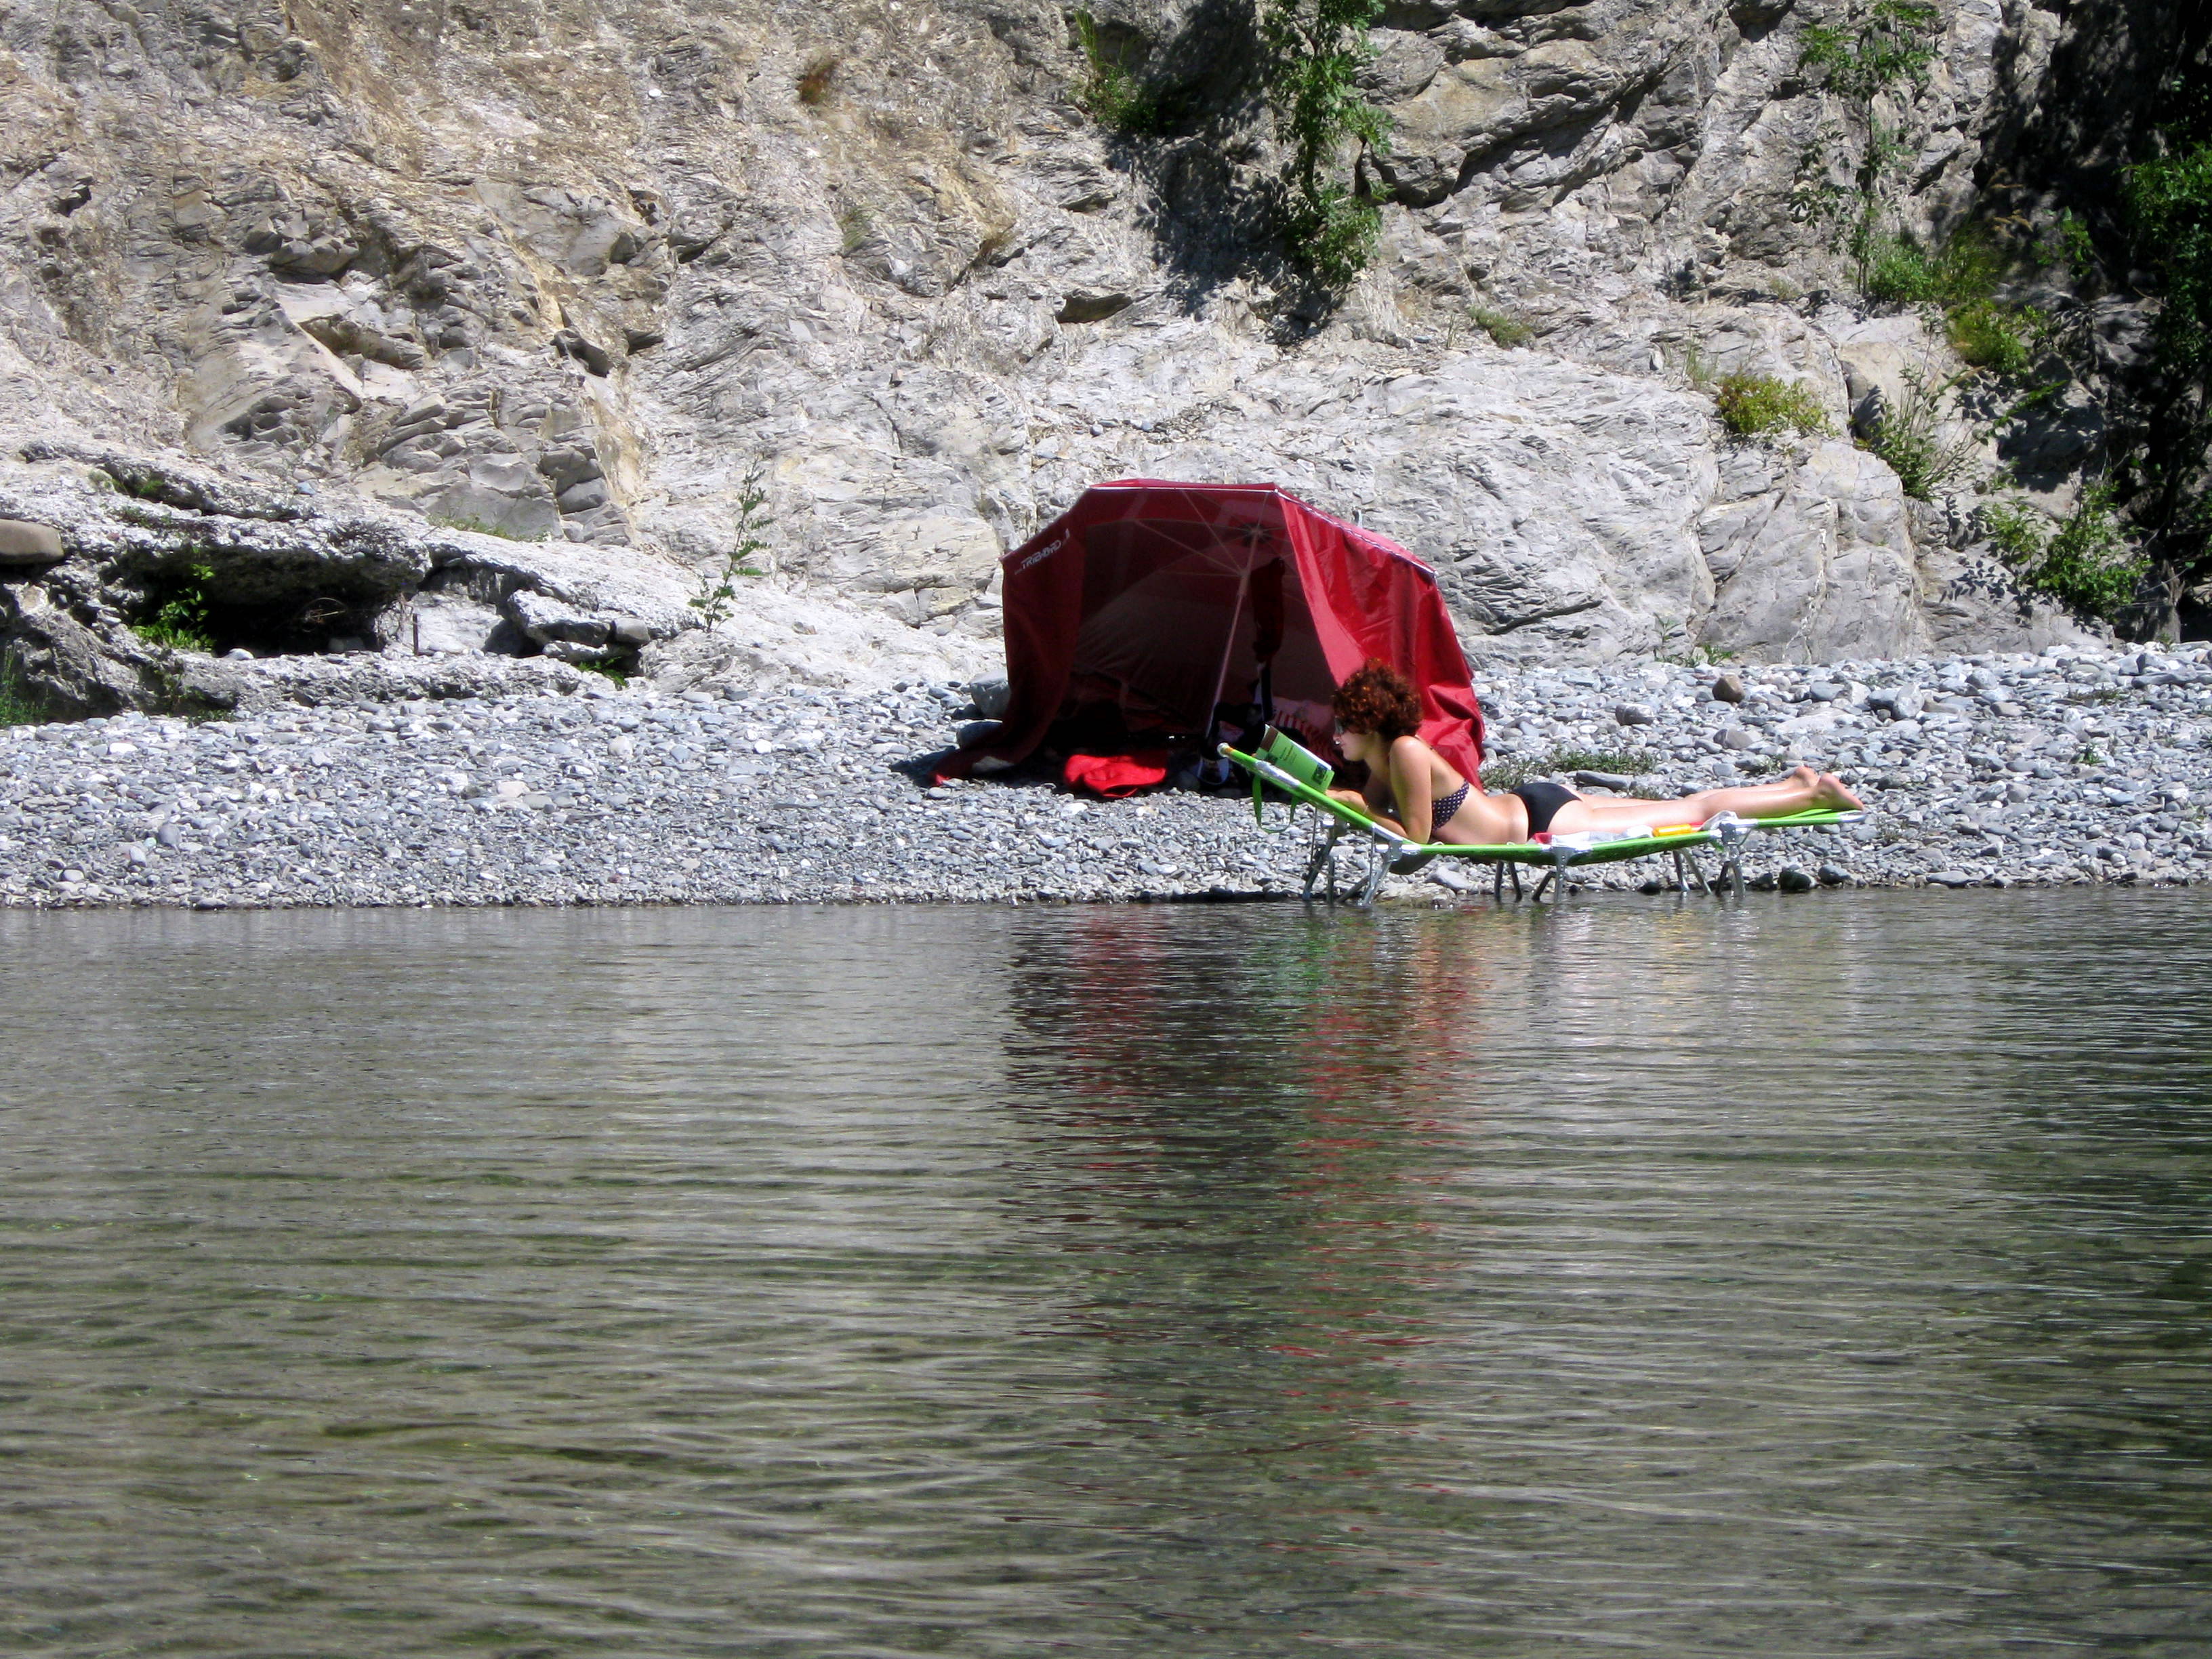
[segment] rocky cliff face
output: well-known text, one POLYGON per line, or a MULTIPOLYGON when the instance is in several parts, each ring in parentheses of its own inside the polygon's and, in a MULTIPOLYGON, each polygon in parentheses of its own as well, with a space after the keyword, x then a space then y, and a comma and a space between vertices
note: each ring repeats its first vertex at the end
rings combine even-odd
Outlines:
MULTIPOLYGON (((1432 561, 1478 659, 1717 651, 1798 661, 2041 645, 2076 626, 2020 592, 1972 530, 1971 496, 1921 501, 1848 436, 1855 415, 1957 367, 1937 327, 1856 298, 1838 220, 1868 136, 1844 98, 1805 70, 1807 29, 1846 16, 1844 0, 1391 0, 1367 76, 1396 134, 1363 175, 1386 204, 1381 256, 1352 292, 1325 306, 1271 264, 1261 228, 1273 143, 1256 86, 1249 9, 1224 0, 1101 3, 1091 37, 1157 94, 1164 130, 1133 137, 1105 131, 1071 95, 1091 71, 1068 14, 1040 0, 635 3, 632 0, 0 0, 0 514, 58 526, 67 558, 15 566, 5 612, 21 659, 82 708, 152 696, 175 666, 134 662, 129 624, 181 580, 198 583, 221 643, 298 653, 341 640, 404 656, 487 651, 593 661, 637 651, 669 677, 860 678, 969 670, 996 655, 995 560, 1094 479, 1121 474, 1275 479, 1432 561), (1716 416, 1711 380, 1733 369, 1808 383, 1831 431, 1765 442, 1734 440, 1716 416), (683 600, 736 542, 744 478, 766 478, 766 550, 732 621, 705 635, 683 600)), ((2034 114, 2067 26, 2029 0, 1945 0, 1924 77, 1881 93, 1879 111, 1905 154, 1890 209, 1903 228, 1937 235, 1967 217, 2034 114)), ((1948 409, 1973 484, 2003 460, 2039 499, 2062 507, 2101 453, 2094 401, 2068 394, 1990 441, 1948 409)), ((2112 304, 2090 325, 2123 344, 2142 316, 2112 304)))

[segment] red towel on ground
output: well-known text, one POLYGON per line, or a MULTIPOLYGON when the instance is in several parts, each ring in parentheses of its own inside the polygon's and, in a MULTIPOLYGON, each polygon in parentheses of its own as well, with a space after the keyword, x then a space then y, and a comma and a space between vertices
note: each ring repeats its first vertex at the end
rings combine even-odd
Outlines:
POLYGON ((1062 781, 1072 790, 1109 799, 1120 799, 1165 782, 1168 774, 1169 751, 1162 749, 1137 751, 1133 754, 1103 756, 1077 754, 1068 757, 1062 769, 1062 781))

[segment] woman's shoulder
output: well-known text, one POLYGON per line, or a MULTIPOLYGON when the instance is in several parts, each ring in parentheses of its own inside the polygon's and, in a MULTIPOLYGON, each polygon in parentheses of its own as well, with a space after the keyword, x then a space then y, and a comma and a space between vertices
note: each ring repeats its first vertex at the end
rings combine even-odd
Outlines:
POLYGON ((1461 781, 1456 771, 1435 750, 1417 736, 1409 735, 1393 739, 1389 755, 1394 766, 1412 769, 1426 768, 1432 781, 1439 788, 1455 787, 1461 781))

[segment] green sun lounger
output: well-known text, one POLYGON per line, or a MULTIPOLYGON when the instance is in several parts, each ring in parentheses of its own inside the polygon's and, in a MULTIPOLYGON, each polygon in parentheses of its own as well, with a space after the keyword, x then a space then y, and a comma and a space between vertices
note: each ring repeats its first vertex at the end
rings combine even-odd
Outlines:
POLYGON ((1678 889, 1686 891, 1693 878, 1700 889, 1711 890, 1687 854, 1702 848, 1719 848, 1723 874, 1740 894, 1744 887, 1739 852, 1752 831, 1832 827, 1858 819, 1863 813, 1821 808, 1780 817, 1746 820, 1727 813, 1700 825, 1662 828, 1645 833, 1583 832, 1528 842, 1468 846, 1438 842, 1419 843, 1381 824, 1371 815, 1327 794, 1334 769, 1295 741, 1270 727, 1257 752, 1248 754, 1224 743, 1218 752, 1252 776, 1255 817, 1264 827, 1264 788, 1272 787, 1298 804, 1314 807, 1327 834, 1315 836, 1304 890, 1309 898, 1325 873, 1330 901, 1337 897, 1336 854, 1342 842, 1352 841, 1367 854, 1367 866, 1354 902, 1370 904, 1385 873, 1410 874, 1437 859, 1495 866, 1494 889, 1501 897, 1509 872, 1519 895, 1518 866, 1525 865, 1547 870, 1534 895, 1538 901, 1568 868, 1659 855, 1673 856, 1678 889))

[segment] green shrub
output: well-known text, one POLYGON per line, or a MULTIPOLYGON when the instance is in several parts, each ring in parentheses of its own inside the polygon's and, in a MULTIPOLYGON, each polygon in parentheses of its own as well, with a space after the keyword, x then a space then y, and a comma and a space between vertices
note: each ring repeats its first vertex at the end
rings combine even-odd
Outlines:
POLYGON ((1510 349, 1527 344, 1534 337, 1534 331, 1528 325, 1506 313, 1476 306, 1470 309, 1470 319, 1498 346, 1510 349))
POLYGON ((1811 385, 1740 371, 1723 375, 1712 389, 1721 419, 1730 432, 1739 436, 1759 436, 1790 429, 1809 434, 1828 432, 1832 428, 1811 385))
POLYGON ((2032 307, 2016 310, 1984 300, 1963 306, 1949 313, 1948 333, 1952 346, 1965 362, 2015 380, 2026 375, 2033 363, 2035 336, 2040 332, 2042 314, 2032 307))
POLYGON ((1992 503, 1978 514, 1978 527, 2027 586, 2090 617, 2109 619, 2134 601, 2149 564, 2130 544, 2112 505, 2112 487, 2102 482, 2085 488, 2072 514, 2054 526, 2045 516, 2021 501, 1992 503))
POLYGON ((2112 489, 2102 483, 2085 488, 2073 513, 2060 524, 2031 580, 2041 590, 2091 616, 2111 617, 2135 600, 2149 562, 2136 553, 2112 508, 2112 489))
POLYGON ((2005 274, 2005 256, 1985 233, 1972 227, 1955 234, 1939 249, 1927 250, 1908 237, 1869 234, 1860 250, 1864 273, 1863 284, 1869 297, 1887 303, 1935 303, 1949 309, 1990 302, 2005 274))
POLYGON ((1279 135, 1290 150, 1279 180, 1281 222, 1288 253, 1329 289, 1343 288, 1370 261, 1380 232, 1380 211, 1334 178, 1347 145, 1379 150, 1388 143, 1389 117, 1366 100, 1357 76, 1373 55, 1367 31, 1382 9, 1382 0, 1263 0, 1258 21, 1266 53, 1265 85, 1279 135))
POLYGON ((2077 277, 2095 269, 2096 253, 2094 238, 2087 224, 2080 216, 2069 210, 2061 213, 2057 224, 2056 246, 2051 252, 2077 277))
POLYGON ((1874 0, 1870 5, 1852 7, 1844 24, 1808 26, 1801 36, 1801 66, 1819 72, 1828 88, 1855 104, 1869 104, 1877 94, 1905 80, 1922 80, 1935 56, 1942 22, 1942 12, 1924 0, 1874 0))
POLYGON ((198 564, 188 567, 183 576, 168 579, 156 592, 157 604, 148 620, 134 624, 134 631, 149 643, 173 649, 187 649, 211 653, 216 647, 210 619, 210 602, 205 589, 214 573, 210 567, 198 564))
POLYGON ((1899 304, 1933 302, 1937 297, 1938 279, 1933 258, 1908 240, 1889 237, 1872 239, 1863 257, 1863 288, 1869 298, 1881 302, 1899 304))
POLYGON ((48 718, 41 699, 24 678, 20 665, 12 654, 0 655, 0 726, 16 726, 45 723, 48 718))
POLYGON ((2048 544, 2050 532, 2045 517, 2022 501, 1996 501, 1983 506, 1975 516, 1981 532, 2012 565, 2027 566, 2039 559, 2048 544))
POLYGON ((2128 169, 2126 199, 2143 255, 2161 279, 2162 304, 2157 328, 2162 355, 2169 364, 2199 377, 2212 368, 2212 143, 2201 143, 2128 169))
POLYGON ((1138 82, 1115 53, 1103 41, 1095 19, 1089 11, 1077 10, 1073 15, 1074 26, 1086 65, 1085 78, 1073 92, 1075 101, 1103 126, 1128 135, 1151 131, 1158 122, 1158 106, 1153 96, 1138 82))
POLYGON ((1285 197, 1281 215, 1285 238, 1296 259, 1329 289, 1348 286, 1371 261, 1381 228, 1380 212, 1374 204, 1358 199, 1344 185, 1330 184, 1319 186, 1310 196, 1292 191, 1285 197))
POLYGON ((1938 301, 1948 308, 1991 301, 2007 274, 2008 257, 1987 232, 1975 226, 1957 232, 1944 244, 1936 260, 1938 301))
POLYGON ((1909 370, 1905 376, 1905 392, 1893 407, 1884 407, 1874 433, 1862 446, 1892 467, 1906 494, 1923 501, 1964 475, 1971 461, 1976 439, 1971 434, 1945 444, 1938 435, 1944 398, 1956 384, 1955 379, 1931 386, 1923 374, 1909 370))
POLYGON ((1808 25, 1800 36, 1800 67, 1814 75, 1849 112, 1844 129, 1826 121, 1800 161, 1798 189, 1805 210, 1851 223, 1848 248, 1857 262, 1860 287, 1874 300, 1896 303, 1917 303, 1938 299, 1945 278, 1937 260, 1910 240, 1887 233, 1890 199, 1913 154, 1904 127, 1885 119, 1885 110, 1910 100, 1901 95, 1905 84, 1923 85, 1939 47, 1946 21, 1941 9, 1925 0, 1839 0, 1833 21, 1808 25), (1848 143, 1852 127, 1863 134, 1849 190, 1833 184, 1829 176, 1838 146, 1848 143))
POLYGON ((2014 379, 2024 377, 2047 342, 2051 324, 2039 309, 2008 306, 1995 297, 2006 272, 2006 256, 1985 232, 1970 227, 1932 252, 1905 238, 1871 237, 1862 250, 1863 284, 1869 297, 1885 303, 1934 305, 1943 311, 1950 344, 1968 365, 2014 379))

